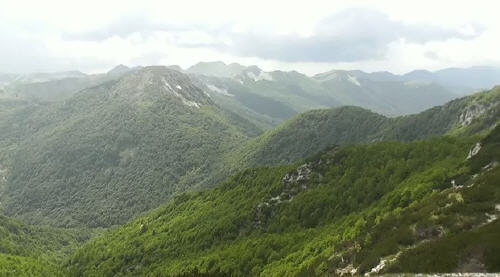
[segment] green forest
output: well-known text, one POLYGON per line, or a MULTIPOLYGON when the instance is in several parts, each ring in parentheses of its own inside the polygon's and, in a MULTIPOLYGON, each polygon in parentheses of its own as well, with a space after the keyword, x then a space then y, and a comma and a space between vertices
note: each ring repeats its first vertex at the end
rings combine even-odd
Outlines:
MULTIPOLYGON (((468 151, 478 138, 454 138, 448 137, 408 143, 388 142, 333 148, 307 159, 303 165, 253 168, 239 173, 215 189, 179 196, 163 207, 116 230, 112 230, 93 240, 71 258, 70 267, 74 275, 122 275, 181 276, 190 272, 213 273, 221 272, 236 276, 260 275, 264 276, 303 275, 320 275, 351 262, 362 274, 379 264, 379 257, 402 255, 402 260, 389 265, 388 272, 412 272, 411 264, 405 263, 405 257, 412 257, 409 251, 424 251, 439 244, 452 244, 454 240, 463 240, 464 244, 472 244, 470 236, 455 237, 456 233, 468 230, 487 233, 481 255, 486 257, 485 266, 492 271, 497 270, 499 259, 496 250, 500 242, 495 227, 479 228, 486 219, 484 213, 495 213, 495 203, 499 202, 500 192, 497 183, 499 171, 474 171, 492 157, 477 156, 470 161, 466 160, 468 151), (451 184, 452 179, 467 188, 455 189, 451 184), (417 244, 424 238, 429 240, 429 244, 417 244), (474 174, 480 174, 472 180, 474 174)), ((452 260, 442 265, 429 264, 427 268, 420 267, 421 272, 447 272, 454 269, 458 261, 452 260)), ((499 127, 487 140, 500 134, 499 127)), ((498 139, 495 145, 484 146, 498 148, 498 139)))

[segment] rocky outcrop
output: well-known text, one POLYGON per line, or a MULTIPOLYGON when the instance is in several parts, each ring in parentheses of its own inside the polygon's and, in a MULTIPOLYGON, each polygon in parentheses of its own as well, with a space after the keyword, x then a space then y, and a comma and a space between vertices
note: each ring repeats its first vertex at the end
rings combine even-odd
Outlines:
POLYGON ((293 171, 288 173, 282 178, 281 185, 282 189, 279 194, 270 198, 266 201, 257 205, 256 209, 256 213, 254 221, 254 228, 260 228, 267 218, 274 214, 274 208, 279 205, 285 202, 289 202, 293 200, 294 196, 308 188, 307 183, 309 179, 312 172, 312 163, 307 163, 300 166, 293 171))
POLYGON ((471 124, 474 119, 479 117, 483 114, 485 113, 488 108, 488 107, 482 104, 475 103, 465 109, 459 117, 459 124, 462 126, 467 126, 471 124))
POLYGON ((479 153, 479 152, 481 148, 481 143, 477 142, 479 143, 476 143, 474 147, 469 151, 467 158, 468 159, 472 158, 474 156, 479 153))
POLYGON ((337 269, 335 270, 335 274, 339 276, 353 276, 357 274, 358 273, 356 268, 351 264, 350 264, 346 266, 347 267, 337 269))

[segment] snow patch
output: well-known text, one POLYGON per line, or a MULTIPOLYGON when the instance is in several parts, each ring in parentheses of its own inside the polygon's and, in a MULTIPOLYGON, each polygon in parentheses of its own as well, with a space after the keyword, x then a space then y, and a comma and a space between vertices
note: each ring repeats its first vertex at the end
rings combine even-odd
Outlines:
POLYGON ((230 97, 234 96, 234 95, 230 93, 224 88, 220 88, 214 85, 208 84, 207 87, 212 91, 221 94, 225 96, 230 96, 230 97))
POLYGON ((173 90, 169 83, 163 78, 162 79, 164 86, 165 89, 170 91, 174 91, 173 90))
POLYGON ((274 80, 273 79, 270 73, 262 71, 260 71, 258 75, 256 75, 252 72, 247 72, 247 76, 255 81, 265 80, 270 81, 274 80))
MULTIPOLYGON (((164 78, 162 78, 162 81, 166 90, 169 91, 177 97, 180 98, 183 103, 184 104, 188 106, 193 107, 199 108, 202 105, 194 101, 191 101, 187 99, 182 95, 176 91, 172 89, 172 88, 164 78)), ((182 89, 179 85, 175 86, 179 89, 182 89)))
POLYGON ((356 77, 349 75, 348 74, 348 78, 347 80, 352 83, 355 84, 355 85, 360 87, 361 85, 357 79, 356 77))

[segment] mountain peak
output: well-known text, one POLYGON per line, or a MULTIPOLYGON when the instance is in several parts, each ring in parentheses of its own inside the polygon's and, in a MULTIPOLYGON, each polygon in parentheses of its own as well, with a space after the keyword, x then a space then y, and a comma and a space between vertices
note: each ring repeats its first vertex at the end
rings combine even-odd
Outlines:
POLYGON ((118 96, 134 99, 148 99, 169 96, 181 101, 186 106, 198 108, 203 105, 212 103, 210 97, 201 89, 195 85, 193 83, 189 76, 176 70, 163 66, 148 66, 126 75, 119 80, 111 90, 111 94, 118 96))
POLYGON ((130 68, 122 64, 119 64, 107 72, 109 74, 121 74, 127 72, 131 70, 130 68))

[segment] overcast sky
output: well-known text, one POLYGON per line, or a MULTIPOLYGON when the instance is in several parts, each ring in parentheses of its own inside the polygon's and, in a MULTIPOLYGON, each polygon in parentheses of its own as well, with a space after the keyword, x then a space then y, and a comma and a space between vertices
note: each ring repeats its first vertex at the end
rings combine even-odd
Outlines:
POLYGON ((500 66, 500 25, 498 1, 380 1, 317 1, 227 0, 193 1, 187 0, 165 1, 111 1, 107 0, 95 1, 14 1, 0 0, 0 72, 19 73, 76 70, 93 73, 105 71, 118 64, 134 65, 177 64, 185 68, 199 61, 212 61, 237 62, 247 65, 255 64, 266 70, 296 70, 309 74, 335 69, 361 69, 367 71, 385 70, 401 74, 414 69, 427 69, 434 70, 449 67, 466 67, 478 65, 500 66))

